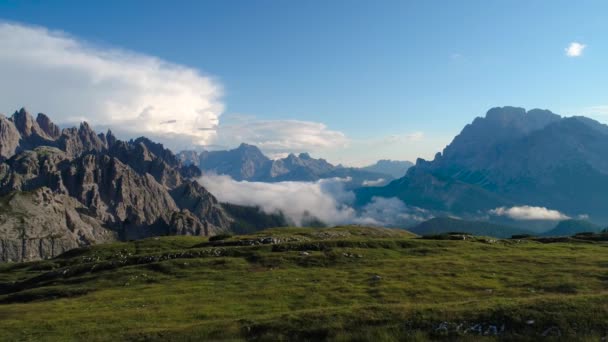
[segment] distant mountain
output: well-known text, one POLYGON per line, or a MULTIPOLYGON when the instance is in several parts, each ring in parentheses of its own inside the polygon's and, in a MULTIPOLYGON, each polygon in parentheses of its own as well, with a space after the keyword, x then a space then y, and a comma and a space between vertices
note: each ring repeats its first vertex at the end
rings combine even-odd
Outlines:
POLYGON ((559 222, 554 228, 542 234, 544 236, 572 236, 578 233, 587 232, 592 232, 596 233, 601 231, 602 227, 585 220, 572 219, 559 222))
POLYGON ((365 167, 359 168, 362 170, 390 175, 392 177, 396 179, 404 176, 409 168, 414 165, 412 162, 406 161, 384 160, 380 160, 374 164, 365 167))
POLYGON ((419 235, 428 235, 441 234, 451 232, 459 232, 482 236, 490 236, 500 238, 508 238, 513 235, 526 234, 533 234, 532 232, 522 229, 480 221, 469 221, 446 217, 437 217, 421 223, 411 228, 408 228, 409 231, 419 235))
MULTIPOLYGON (((110 132, 97 134, 85 121, 77 127, 60 130, 45 114, 40 114, 34 119, 24 108, 9 117, 0 115, 0 261, 19 261, 52 257, 74 248, 102 242, 134 239, 163 235, 194 235, 207 236, 233 230, 248 217, 265 214, 230 206, 235 215, 229 214, 213 195, 192 178, 200 176, 202 172, 195 166, 185 165, 168 149, 143 137, 128 141, 120 141, 110 132), (238 215, 246 211, 244 218, 238 215)), ((269 219, 253 226, 263 226, 263 222, 275 222, 269 219)))
POLYGON ((179 159, 185 164, 195 165, 205 172, 211 172, 223 175, 228 175, 232 178, 239 181, 243 180, 265 182, 294 181, 315 181, 320 179, 337 177, 344 178, 351 177, 350 187, 357 187, 365 185, 369 182, 381 185, 386 184, 394 178, 389 174, 349 167, 335 166, 323 159, 314 159, 308 153, 290 154, 285 158, 273 160, 266 156, 255 146, 243 143, 235 149, 222 151, 205 151, 201 152, 189 151, 183 151, 178 154, 179 159))
POLYGON ((459 214, 483 214, 494 208, 524 205, 544 207, 560 211, 572 217, 582 214, 589 214, 594 221, 608 222, 608 157, 608 126, 584 117, 573 117, 563 118, 546 110, 533 109, 527 112, 523 108, 503 107, 490 109, 484 118, 477 118, 463 129, 446 148, 431 161, 417 160, 416 165, 410 168, 405 177, 396 180, 384 187, 366 188, 358 190, 358 202, 362 204, 370 201, 373 196, 397 197, 414 206, 459 214))

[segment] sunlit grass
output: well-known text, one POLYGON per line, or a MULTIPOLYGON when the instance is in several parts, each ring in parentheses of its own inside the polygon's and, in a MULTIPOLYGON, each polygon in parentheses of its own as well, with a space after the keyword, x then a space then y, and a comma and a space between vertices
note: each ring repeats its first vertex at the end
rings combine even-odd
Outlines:
POLYGON ((276 245, 264 244, 249 246, 211 246, 207 239, 194 237, 166 237, 126 243, 115 243, 74 251, 53 260, 0 266, 0 302, 0 328, 3 340, 125 340, 276 339, 391 340, 396 338, 413 340, 446 335, 476 336, 476 332, 446 331, 438 328, 442 322, 470 327, 479 322, 486 331, 490 325, 506 325, 501 337, 534 339, 555 325, 562 335, 575 339, 602 337, 608 327, 608 251, 605 244, 541 243, 530 241, 499 241, 491 243, 484 239, 461 241, 417 239, 407 232, 354 227, 334 229, 275 229, 248 236, 229 237, 227 241, 252 240, 272 236, 288 241, 276 245), (170 255, 167 260, 121 264, 120 260, 136 260, 151 256, 170 255), (179 253, 213 250, 221 249, 221 256, 210 255, 181 257, 179 253), (89 271, 96 264, 112 264, 112 268, 89 271))

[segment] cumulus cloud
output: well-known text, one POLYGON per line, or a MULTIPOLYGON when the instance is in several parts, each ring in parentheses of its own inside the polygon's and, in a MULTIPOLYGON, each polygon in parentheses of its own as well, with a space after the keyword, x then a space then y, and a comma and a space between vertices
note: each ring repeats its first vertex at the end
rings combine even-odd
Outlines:
POLYGON ((258 146, 263 151, 271 155, 278 156, 292 153, 308 151, 312 152, 330 148, 339 148, 347 146, 349 141, 344 133, 329 129, 324 123, 296 120, 261 120, 254 117, 239 116, 233 118, 230 123, 224 123, 219 126, 218 137, 219 144, 230 146, 238 145, 242 142, 258 146))
POLYGON ((489 211, 490 214, 498 216, 503 216, 508 217, 515 220, 549 220, 556 221, 569 219, 568 216, 556 210, 548 209, 544 207, 524 206, 515 206, 510 208, 504 207, 500 207, 489 211))
POLYGON ((571 42, 567 48, 565 48, 565 52, 568 57, 578 57, 582 56, 583 52, 586 47, 586 45, 578 42, 571 42))
POLYGON ((429 213, 422 209, 407 206, 397 198, 388 198, 374 197, 371 202, 358 211, 352 207, 355 197, 354 192, 345 190, 345 184, 351 180, 347 178, 338 178, 324 179, 313 182, 283 182, 271 183, 240 181, 236 181, 228 176, 207 174, 198 180, 221 201, 235 204, 260 207, 265 213, 274 213, 281 212, 295 224, 300 225, 308 219, 311 215, 330 225, 354 223, 359 224, 389 226, 403 226, 426 219, 431 217, 429 213))
POLYGON ((222 88, 217 81, 191 68, 169 63, 154 57, 112 48, 94 46, 64 33, 41 28, 10 23, 0 23, 0 74, 4 80, 0 84, 0 108, 11 110, 23 105, 33 110, 45 112, 60 124, 72 124, 85 120, 98 127, 107 127, 130 136, 144 135, 157 139, 171 147, 177 144, 206 144, 213 140, 223 108, 221 100, 222 88))

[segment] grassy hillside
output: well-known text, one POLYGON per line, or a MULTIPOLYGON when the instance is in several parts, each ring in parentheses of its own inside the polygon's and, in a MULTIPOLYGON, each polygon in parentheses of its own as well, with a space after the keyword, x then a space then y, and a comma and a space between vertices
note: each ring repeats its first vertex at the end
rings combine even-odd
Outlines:
POLYGON ((24 340, 147 340, 321 340, 422 340, 459 336, 466 339, 481 337, 533 341, 543 336, 560 336, 567 339, 596 341, 605 336, 608 328, 608 250, 602 242, 541 243, 525 240, 496 240, 481 238, 450 240, 420 239, 405 231, 362 227, 341 227, 328 229, 271 229, 251 235, 227 236, 212 241, 197 237, 163 237, 125 243, 115 243, 74 250, 55 259, 28 263, 0 265, 0 329, 3 341, 24 340))
POLYGON ((410 228, 410 231, 419 235, 441 234, 451 232, 461 232, 475 235, 499 237, 500 238, 507 238, 513 235, 530 234, 534 234, 531 232, 526 230, 508 226, 479 221, 470 221, 457 219, 446 217, 437 217, 421 223, 414 227, 410 228))

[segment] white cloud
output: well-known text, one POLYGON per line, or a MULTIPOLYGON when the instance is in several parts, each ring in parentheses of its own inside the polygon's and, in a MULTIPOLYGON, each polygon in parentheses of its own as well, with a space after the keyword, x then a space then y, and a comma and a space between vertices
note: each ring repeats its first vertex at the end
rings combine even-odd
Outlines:
POLYGON ((284 156, 289 153, 310 152, 333 162, 349 165, 366 165, 381 159, 415 160, 418 156, 431 157, 448 137, 438 145, 418 131, 387 136, 376 139, 351 140, 343 133, 318 122, 298 120, 264 120, 253 117, 240 117, 233 119, 223 115, 222 86, 217 80, 189 67, 170 63, 155 57, 104 46, 90 44, 66 33, 20 24, 0 22, 0 74, 4 81, 0 83, 0 111, 9 114, 23 105, 33 113, 43 112, 61 126, 76 125, 82 121, 88 121, 98 132, 110 127, 121 140, 143 135, 174 150, 198 148, 222 149, 233 148, 244 142, 256 145, 271 157, 284 156))
POLYGON ((433 217, 428 212, 419 208, 408 206, 396 198, 387 198, 375 197, 358 212, 352 206, 355 196, 353 192, 345 190, 345 184, 351 180, 347 178, 338 178, 324 179, 314 182, 283 182, 271 183, 240 181, 236 181, 228 176, 207 174, 198 181, 221 201, 235 204, 260 207, 265 213, 272 213, 281 212, 295 224, 300 226, 310 214, 327 224, 333 225, 350 223, 385 226, 403 226, 433 217))
POLYGON ((433 217, 431 213, 423 209, 415 207, 408 206, 403 202, 397 198, 393 197, 391 198, 373 197, 369 204, 363 207, 359 215, 355 220, 356 223, 384 226, 403 226, 427 220, 433 217))
POLYGON ((349 140, 342 132, 331 130, 323 123, 295 120, 261 120, 254 117, 246 117, 240 116, 228 123, 221 124, 218 129, 218 143, 222 145, 235 146, 243 142, 257 146, 266 153, 276 156, 284 155, 288 153, 307 152, 315 152, 330 148, 343 148, 349 144, 349 140))
POLYGON ((211 77, 202 75, 194 69, 166 62, 157 58, 112 48, 94 46, 63 33, 42 28, 9 23, 0 23, 0 74, 3 80, 0 84, 0 108, 11 111, 21 106, 46 113, 55 121, 61 124, 72 124, 85 120, 97 127, 108 127, 130 136, 147 135, 173 147, 177 144, 207 144, 213 140, 223 106, 220 100, 222 93, 221 85, 211 77))
POLYGON ((578 42, 571 42, 567 48, 565 48, 565 52, 568 57, 578 57, 582 56, 583 52, 586 47, 586 45, 578 42))
POLYGON ((498 216, 505 216, 515 220, 549 220, 556 221, 569 219, 568 216, 556 210, 548 209, 544 207, 539 207, 529 206, 515 206, 510 208, 502 207, 497 208, 489 211, 490 214, 498 216))
POLYGON ((384 178, 380 178, 376 180, 364 180, 362 183, 363 186, 376 186, 381 185, 385 183, 385 179, 384 178))
POLYGON ((219 201, 242 205, 259 206, 264 212, 271 213, 281 211, 297 225, 300 225, 308 212, 327 224, 337 224, 351 222, 356 215, 354 210, 345 203, 354 200, 354 194, 344 190, 343 183, 348 180, 339 178, 325 179, 314 182, 285 182, 271 183, 236 181, 227 176, 211 175, 206 175, 199 180, 201 184, 217 197, 219 201))

